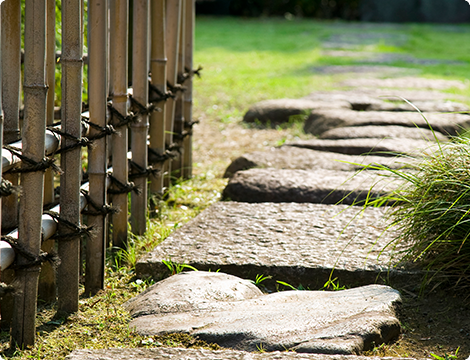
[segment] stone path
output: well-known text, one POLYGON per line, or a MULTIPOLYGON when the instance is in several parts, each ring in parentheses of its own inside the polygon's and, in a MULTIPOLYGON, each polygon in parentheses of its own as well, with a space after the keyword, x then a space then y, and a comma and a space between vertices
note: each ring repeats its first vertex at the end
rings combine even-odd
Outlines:
POLYGON ((183 332, 234 350, 152 349, 77 351, 69 356, 68 360, 129 359, 277 359, 365 360, 359 356, 350 357, 339 354, 357 354, 399 336, 400 326, 394 310, 400 305, 400 294, 390 286, 411 290, 418 286, 421 273, 398 262, 395 248, 387 246, 397 234, 387 230, 387 208, 369 208, 364 211, 357 204, 367 195, 376 196, 395 189, 400 183, 384 181, 382 174, 371 168, 355 173, 362 165, 385 164, 393 168, 406 168, 411 160, 422 155, 418 149, 434 152, 436 140, 444 141, 470 125, 470 116, 466 114, 441 114, 446 111, 469 111, 463 104, 445 99, 450 95, 435 90, 451 87, 461 87, 460 83, 404 78, 385 80, 375 78, 356 82, 353 90, 313 93, 301 100, 269 101, 253 105, 244 120, 270 126, 288 122, 292 115, 306 115, 305 130, 319 138, 290 143, 269 151, 246 154, 234 160, 224 175, 230 178, 223 195, 229 200, 216 203, 174 233, 136 264, 136 277, 163 279, 126 304, 133 318, 131 326, 146 337, 171 332, 183 332), (201 271, 181 274, 166 278, 170 271, 162 261, 191 265, 201 271), (351 289, 332 292, 319 291, 332 275, 351 289), (407 103, 398 103, 395 93, 413 101, 423 110, 426 120, 407 103), (258 275, 270 276, 262 284, 269 294, 263 293, 252 282, 258 275), (390 88, 405 87, 410 83, 429 90, 402 90, 395 92, 390 88), (285 283, 313 290, 307 291, 274 291, 288 288, 285 283), (435 132, 429 130, 430 123, 435 132))

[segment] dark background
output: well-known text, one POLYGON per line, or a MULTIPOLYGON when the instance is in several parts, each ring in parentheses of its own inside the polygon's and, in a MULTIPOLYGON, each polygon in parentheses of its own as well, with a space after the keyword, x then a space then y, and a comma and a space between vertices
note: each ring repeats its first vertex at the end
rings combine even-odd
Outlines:
POLYGON ((213 15, 226 15, 248 17, 271 16, 284 16, 288 13, 297 16, 324 19, 336 19, 378 22, 420 22, 443 23, 459 23, 470 22, 470 6, 465 0, 196 0, 196 10, 198 14, 213 15))

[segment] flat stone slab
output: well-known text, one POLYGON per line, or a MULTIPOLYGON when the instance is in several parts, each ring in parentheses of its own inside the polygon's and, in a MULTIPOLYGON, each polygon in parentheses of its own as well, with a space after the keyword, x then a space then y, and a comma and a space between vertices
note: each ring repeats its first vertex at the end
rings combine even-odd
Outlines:
POLYGON ((367 198, 375 199, 397 188, 397 182, 391 183, 388 178, 381 177, 374 171, 350 172, 320 169, 314 171, 281 169, 251 169, 235 173, 228 183, 223 192, 222 198, 234 201, 251 203, 272 202, 276 203, 285 202, 331 204, 363 205, 367 198))
POLYGON ((265 295, 250 281, 222 273, 196 271, 178 274, 159 282, 125 304, 133 319, 129 326, 144 336, 160 335, 170 333, 186 333, 208 342, 239 350, 256 351, 261 347, 267 351, 292 350, 309 353, 356 354, 397 338, 400 332, 400 324, 395 315, 395 307, 401 303, 399 292, 385 285, 374 285, 339 291, 285 291, 265 295))
MULTIPOLYGON (((213 205, 173 233, 152 251, 143 256, 136 264, 136 273, 139 278, 153 277, 158 280, 170 273, 161 260, 170 260, 179 264, 189 264, 200 270, 220 270, 226 273, 248 279, 255 279, 257 274, 271 275, 273 279, 263 282, 267 287, 275 289, 277 279, 297 286, 300 282, 305 288, 316 289, 322 288, 334 268, 334 276, 339 278, 342 284, 358 286, 382 281, 380 276, 385 276, 387 280, 399 284, 403 281, 409 284, 413 274, 395 266, 392 250, 381 251, 397 233, 385 231, 386 224, 383 218, 386 210, 382 208, 369 208, 360 214, 360 208, 343 205, 330 205, 287 203, 254 203, 220 202, 213 205)), ((418 283, 420 279, 414 278, 418 283)))
MULTIPOLYGON (((197 349, 175 348, 164 348, 160 347, 147 349, 143 348, 131 349, 103 349, 91 350, 87 349, 74 351, 66 357, 66 360, 169 360, 267 360, 396 360, 396 358, 374 357, 347 355, 305 354, 307 353, 285 352, 251 353, 242 351, 230 350, 217 350, 197 349)), ((400 358, 403 360, 415 360, 410 358, 400 358)))
POLYGON ((432 151, 437 145, 433 142, 424 140, 412 139, 401 139, 397 138, 391 139, 369 138, 357 138, 353 139, 341 139, 335 140, 321 139, 299 140, 295 142, 286 143, 282 146, 291 146, 313 150, 333 152, 350 155, 375 155, 395 157, 399 155, 419 156, 423 150, 432 151))
POLYGON ((303 170, 325 169, 345 171, 355 171, 363 168, 360 164, 381 164, 396 169, 406 167, 406 158, 401 157, 395 158, 380 156, 354 156, 330 152, 313 150, 291 146, 285 146, 278 148, 273 148, 269 151, 260 151, 245 154, 233 160, 224 173, 224 177, 230 177, 238 171, 254 168, 298 169, 303 170))
POLYGON ((351 108, 349 102, 342 100, 329 102, 325 101, 314 101, 302 99, 274 99, 272 100, 265 100, 252 105, 244 116, 243 121, 249 123, 254 123, 258 120, 261 124, 277 125, 289 122, 292 116, 297 115, 308 115, 312 109, 327 108, 351 108))
POLYGON ((305 99, 315 101, 329 101, 346 100, 353 104, 355 103, 357 98, 365 99, 366 97, 378 100, 396 101, 401 100, 404 98, 413 103, 418 102, 457 100, 462 100, 466 99, 465 97, 439 91, 435 90, 421 90, 399 89, 369 88, 371 87, 356 87, 350 90, 324 91, 320 91, 314 92, 302 98, 305 99))
POLYGON ((444 134, 453 136, 463 129, 470 127, 470 115, 464 114, 432 113, 425 113, 426 120, 418 112, 398 112, 376 111, 357 111, 341 109, 321 109, 312 112, 305 122, 304 131, 315 135, 319 135, 335 127, 360 126, 367 126, 371 125, 378 126, 394 126, 417 127, 428 129, 432 128, 444 134))
POLYGON ((466 89, 467 85, 461 81, 455 80, 431 79, 416 77, 404 77, 400 78, 388 78, 382 79, 374 78, 361 78, 349 79, 342 82, 342 85, 358 87, 358 86, 369 87, 373 87, 409 89, 419 89, 440 90, 444 90, 452 88, 462 89, 466 89))
POLYGON ((443 134, 437 131, 432 131, 428 129, 414 127, 394 126, 378 126, 370 125, 368 126, 354 126, 334 128, 323 133, 318 137, 321 139, 328 139, 332 140, 343 139, 366 138, 373 138, 388 139, 392 138, 407 139, 418 139, 430 141, 447 141, 449 138, 443 134))

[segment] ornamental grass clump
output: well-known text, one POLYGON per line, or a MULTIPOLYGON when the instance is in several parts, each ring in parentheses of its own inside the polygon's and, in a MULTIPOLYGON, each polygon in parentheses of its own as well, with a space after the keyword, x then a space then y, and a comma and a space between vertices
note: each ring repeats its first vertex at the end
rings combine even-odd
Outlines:
POLYGON ((389 230, 393 229, 398 234, 387 247, 394 250, 401 263, 414 263, 427 270, 426 283, 432 280, 437 280, 459 286, 470 286, 470 139, 465 137, 457 137, 446 143, 439 143, 435 150, 423 152, 423 157, 408 164, 406 170, 392 170, 381 166, 381 170, 387 170, 388 174, 405 182, 398 189, 383 197, 369 202, 366 206, 377 206, 385 203, 392 204, 388 213, 390 221, 389 230))

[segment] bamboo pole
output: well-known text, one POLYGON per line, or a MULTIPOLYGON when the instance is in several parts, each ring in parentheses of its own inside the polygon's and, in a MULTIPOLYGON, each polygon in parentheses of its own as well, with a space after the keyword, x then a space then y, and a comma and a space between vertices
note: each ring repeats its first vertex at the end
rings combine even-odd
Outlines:
MULTIPOLYGON (((20 0, 9 0, 2 3, 2 13, 1 17, 2 29, 2 41, 1 60, 3 64, 2 77, 3 108, 4 114, 4 143, 8 144, 18 140, 20 135, 19 124, 20 92, 21 70, 21 9, 20 0)), ((8 197, 2 199, 2 206, 4 210, 2 214, 2 227, 5 228, 17 226, 18 222, 18 196, 13 194, 8 197)), ((18 185, 19 175, 17 174, 5 175, 5 179, 9 181, 14 185, 18 185)))
MULTIPOLYGON (((24 83, 24 93, 25 111, 23 127, 23 154, 34 161, 41 162, 44 157, 46 105, 47 87, 45 81, 46 12, 46 5, 45 0, 25 0, 25 42, 24 83)), ((35 327, 38 281, 40 266, 28 266, 29 261, 20 254, 16 257, 18 265, 25 265, 29 267, 16 271, 16 277, 19 285, 15 297, 15 306, 12 323, 11 340, 12 346, 24 347, 35 344, 35 327)), ((20 196, 19 237, 19 243, 32 254, 39 255, 41 240, 41 216, 42 212, 44 173, 40 171, 21 173, 21 183, 24 190, 20 196)))
MULTIPOLYGON (((177 57, 179 45, 181 13, 181 0, 167 0, 166 5, 166 32, 167 34, 166 49, 168 59, 167 66, 167 81, 172 86, 176 86, 177 82, 177 65, 178 57, 177 57)), ((175 99, 169 98, 166 105, 165 124, 165 141, 168 148, 173 142, 174 121, 175 115, 175 99)), ((167 161, 164 167, 164 172, 168 173, 164 179, 164 186, 168 187, 171 181, 171 162, 167 161)))
POLYGON ((183 145, 184 149, 183 156, 183 179, 190 179, 192 176, 192 120, 192 108, 193 102, 192 98, 193 94, 193 78, 192 74, 193 64, 194 38, 195 16, 195 0, 186 0, 185 25, 185 40, 184 65, 186 72, 188 72, 190 76, 187 80, 185 84, 186 89, 184 99, 184 110, 185 128, 189 133, 189 135, 185 137, 183 145))
MULTIPOLYGON (((56 52, 55 45, 55 0, 47 0, 46 4, 47 10, 46 23, 47 21, 46 68, 46 81, 49 88, 47 98, 46 112, 47 116, 46 123, 49 126, 54 124, 55 78, 56 52)), ((46 262, 42 265, 39 281, 38 297, 45 302, 52 302, 56 300, 56 288, 55 271, 52 265, 46 262)), ((49 168, 45 173, 44 188, 44 204, 50 204, 54 202, 54 172, 49 168)), ((46 253, 50 253, 54 247, 54 241, 50 240, 42 243, 41 249, 46 253)))
MULTIPOLYGON (((126 116, 128 112, 128 74, 127 70, 128 58, 128 48, 127 44, 128 32, 128 0, 113 0, 111 3, 111 13, 110 40, 110 59, 112 59, 110 90, 114 107, 122 116, 126 116)), ((113 152, 112 157, 113 171, 113 175, 116 179, 125 184, 128 180, 128 163, 127 159, 128 141, 128 131, 126 126, 117 129, 120 133, 112 136, 112 144, 113 152)), ((127 244, 128 200, 127 194, 117 194, 112 197, 112 205, 122 210, 112 216, 113 234, 113 245, 122 248, 127 244)), ((116 118, 114 124, 120 122, 116 118)))
MULTIPOLYGON (((182 169, 184 152, 183 143, 184 121, 185 123, 184 114, 184 91, 180 91, 176 93, 175 106, 174 131, 174 136, 176 139, 176 143, 179 147, 179 156, 172 161, 172 176, 178 178, 182 178, 182 169)), ((185 48, 185 20, 186 0, 181 0, 180 26, 178 47, 177 76, 178 81, 182 78, 185 71, 184 67, 185 55, 184 56, 185 48)), ((182 81, 179 85, 182 85, 182 81)))
MULTIPOLYGON (((20 0, 4 1, 1 5, 1 57, 2 69, 0 74, 2 87, 0 94, 3 100, 3 138, 5 143, 10 143, 16 141, 19 137, 19 122, 21 63, 21 7, 20 0)), ((16 193, 2 199, 2 209, 1 222, 3 230, 8 227, 17 226, 18 222, 18 197, 16 193)), ((0 327, 10 329, 13 312, 13 296, 7 293, 0 301, 0 327)), ((14 277, 14 273, 11 269, 6 272, 0 272, 0 281, 7 283, 13 282, 14 277)), ((19 175, 17 174, 5 175, 5 179, 9 181, 14 185, 18 185, 19 175)))
MULTIPOLYGON (((108 5, 106 0, 89 0, 88 7, 88 52, 89 56, 88 75, 88 89, 90 122, 98 125, 103 128, 107 125, 107 55, 108 49, 107 45, 108 31, 107 21, 108 13, 108 5)), ((93 236, 87 241, 86 250, 85 293, 93 295, 104 288, 104 277, 107 218, 102 214, 88 216, 88 225, 94 228, 93 236)), ((90 186, 89 195, 98 206, 103 207, 107 202, 106 187, 107 165, 107 137, 102 138, 94 141, 93 146, 88 148, 88 170, 90 186)), ((90 128, 91 137, 100 131, 90 128)))
MULTIPOLYGON (((133 15, 133 69, 132 73, 133 85, 133 98, 143 106, 148 107, 148 90, 149 54, 149 15, 150 11, 149 0, 134 0, 133 15)), ((131 123, 131 135, 132 161, 138 165, 141 169, 147 169, 148 163, 147 141, 149 124, 148 113, 140 111, 140 114, 135 122, 131 123)), ((134 192, 131 195, 131 226, 133 234, 142 235, 146 232, 147 202, 147 175, 138 177, 133 181, 142 191, 138 194, 134 192)))
MULTIPOLYGON (((166 80, 166 66, 167 62, 165 46, 165 0, 155 0, 151 2, 151 57, 150 61, 151 79, 151 83, 164 94, 167 92, 166 80)), ((152 113, 150 117, 150 148, 160 156, 164 154, 165 150, 165 125, 166 103, 163 101, 158 104, 162 111, 152 113)), ((160 197, 163 195, 163 178, 162 172, 156 176, 150 175, 150 192, 160 197)), ((163 169, 163 163, 158 163, 156 167, 161 170, 163 169)))
MULTIPOLYGON (((61 116, 62 122, 62 131, 78 139, 81 139, 81 104, 82 82, 82 47, 83 43, 82 36, 82 7, 81 1, 73 0, 62 0, 62 112, 61 116)), ((59 229, 59 235, 71 234, 70 238, 65 241, 59 241, 58 251, 61 262, 58 268, 58 311, 62 313, 70 313, 78 310, 78 298, 80 267, 80 235, 73 236, 73 230, 60 224, 59 229)), ((79 147, 61 154, 61 166, 64 172, 61 176, 60 194, 61 208, 61 218, 79 226, 80 222, 79 200, 80 192, 81 164, 81 148, 79 147)), ((66 146, 74 144, 74 140, 62 137, 62 143, 66 146)))

